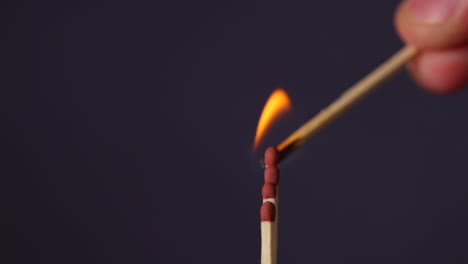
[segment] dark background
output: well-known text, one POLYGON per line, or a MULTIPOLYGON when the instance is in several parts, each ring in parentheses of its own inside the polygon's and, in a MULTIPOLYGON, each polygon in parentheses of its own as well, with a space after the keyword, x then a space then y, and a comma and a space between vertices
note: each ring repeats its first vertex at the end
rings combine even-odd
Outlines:
MULTIPOLYGON (((392 27, 392 16, 398 1, 215 1, 211 2, 189 1, 16 1, 14 10, 15 68, 15 101, 7 113, 15 132, 10 144, 15 150, 9 154, 14 173, 5 175, 8 202, 14 211, 13 242, 14 263, 259 263, 260 253, 259 209, 262 174, 251 151, 257 121, 266 99, 275 88, 282 87, 289 91, 295 111, 274 127, 261 148, 276 144, 403 45, 392 27)), ((468 95, 466 91, 450 97, 432 96, 416 86, 405 73, 401 73, 318 135, 282 165, 279 263, 466 263, 468 259, 468 127, 466 121, 468 95)))

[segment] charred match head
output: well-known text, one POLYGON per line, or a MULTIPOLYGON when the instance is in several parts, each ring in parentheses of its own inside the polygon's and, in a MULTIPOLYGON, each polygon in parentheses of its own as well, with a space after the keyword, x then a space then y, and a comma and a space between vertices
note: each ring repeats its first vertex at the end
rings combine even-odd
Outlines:
POLYGON ((296 139, 285 144, 285 143, 280 144, 277 148, 279 151, 279 158, 278 162, 282 161, 283 160, 290 154, 295 150, 301 146, 303 142, 302 140, 296 139))

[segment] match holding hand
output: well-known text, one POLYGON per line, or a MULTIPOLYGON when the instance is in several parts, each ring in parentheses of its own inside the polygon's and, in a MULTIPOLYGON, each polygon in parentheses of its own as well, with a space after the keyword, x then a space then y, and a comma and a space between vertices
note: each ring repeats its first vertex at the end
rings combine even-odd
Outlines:
POLYGON ((418 56, 411 61, 409 65, 409 69, 416 82, 428 90, 433 92, 442 94, 456 91, 462 88, 468 84, 468 0, 404 0, 397 9, 395 15, 395 26, 402 39, 408 44, 419 50, 418 56))

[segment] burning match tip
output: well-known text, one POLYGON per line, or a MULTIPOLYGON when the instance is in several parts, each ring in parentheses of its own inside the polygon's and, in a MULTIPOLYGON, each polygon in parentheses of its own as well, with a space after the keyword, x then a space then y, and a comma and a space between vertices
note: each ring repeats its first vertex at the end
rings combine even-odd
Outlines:
POLYGON ((265 155, 263 159, 261 158, 259 161, 261 168, 266 168, 272 160, 270 159, 274 159, 276 161, 273 163, 277 164, 283 160, 296 149, 302 145, 303 141, 299 140, 295 140, 288 143, 287 145, 283 146, 285 144, 281 144, 277 147, 270 147, 265 151, 265 155), (268 153, 268 157, 267 159, 267 155, 268 153))
POLYGON ((290 154, 295 150, 301 146, 303 142, 303 140, 295 139, 297 140, 292 141, 288 144, 284 146, 280 147, 278 147, 279 151, 279 161, 281 161, 283 160, 290 154))

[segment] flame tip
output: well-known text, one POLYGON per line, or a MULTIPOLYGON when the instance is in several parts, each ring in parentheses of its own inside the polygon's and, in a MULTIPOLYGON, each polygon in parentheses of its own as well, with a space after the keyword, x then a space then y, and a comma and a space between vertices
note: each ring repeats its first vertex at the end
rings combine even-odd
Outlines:
POLYGON ((254 143, 254 150, 258 147, 259 143, 273 123, 281 116, 287 112, 290 111, 292 106, 291 101, 286 91, 282 88, 276 88, 271 94, 266 102, 259 120, 257 127, 254 143))

